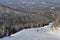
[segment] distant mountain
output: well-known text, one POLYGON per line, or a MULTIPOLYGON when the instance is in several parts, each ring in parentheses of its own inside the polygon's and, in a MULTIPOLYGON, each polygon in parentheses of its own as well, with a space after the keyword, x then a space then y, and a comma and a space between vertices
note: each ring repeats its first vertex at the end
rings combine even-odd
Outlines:
POLYGON ((53 7, 58 10, 59 8, 60 10, 60 0, 56 1, 58 0, 17 0, 19 1, 15 0, 0 0, 0 3, 2 3, 16 9, 22 10, 26 10, 30 11, 35 10, 39 11, 42 10, 51 10, 51 7, 53 7))

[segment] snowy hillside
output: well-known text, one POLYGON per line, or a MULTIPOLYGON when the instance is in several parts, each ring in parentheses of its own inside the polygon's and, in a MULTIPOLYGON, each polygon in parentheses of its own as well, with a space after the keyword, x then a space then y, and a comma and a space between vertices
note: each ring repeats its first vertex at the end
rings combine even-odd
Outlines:
POLYGON ((17 0, 19 1, 15 0, 0 0, 0 3, 2 3, 10 7, 21 10, 33 10, 31 11, 36 10, 37 12, 37 10, 41 11, 39 10, 48 10, 52 8, 50 7, 55 7, 53 8, 58 9, 59 8, 60 10, 60 0, 56 1, 58 0, 17 0))
POLYGON ((59 36, 60 32, 51 32, 50 33, 49 28, 52 24, 51 22, 50 24, 44 27, 38 28, 25 29, 21 31, 16 33, 17 34, 14 34, 9 37, 5 37, 1 39, 0 40, 60 40, 60 34, 59 36))

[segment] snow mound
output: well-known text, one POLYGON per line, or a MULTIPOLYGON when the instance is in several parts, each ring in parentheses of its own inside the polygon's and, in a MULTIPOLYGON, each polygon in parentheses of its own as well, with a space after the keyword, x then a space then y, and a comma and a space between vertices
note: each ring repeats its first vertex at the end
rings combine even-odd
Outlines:
POLYGON ((43 27, 37 28, 25 29, 21 31, 11 35, 11 36, 0 39, 1 40, 60 40, 60 34, 59 36, 60 32, 50 32, 49 27, 51 27, 52 23, 51 23, 48 25, 43 27))

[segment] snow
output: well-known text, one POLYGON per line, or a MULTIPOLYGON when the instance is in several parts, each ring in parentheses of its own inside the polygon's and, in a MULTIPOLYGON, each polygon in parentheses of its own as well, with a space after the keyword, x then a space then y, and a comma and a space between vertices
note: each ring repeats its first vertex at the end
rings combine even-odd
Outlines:
POLYGON ((51 27, 52 23, 51 23, 48 25, 43 27, 37 28, 25 29, 23 29, 23 30, 11 35, 12 36, 6 37, 5 37, 1 39, 0 40, 60 40, 60 34, 59 36, 60 32, 50 32, 49 28, 51 27))
POLYGON ((53 7, 51 7, 51 9, 56 9, 53 7))
POLYGON ((47 4, 44 2, 42 2, 42 4, 47 4))

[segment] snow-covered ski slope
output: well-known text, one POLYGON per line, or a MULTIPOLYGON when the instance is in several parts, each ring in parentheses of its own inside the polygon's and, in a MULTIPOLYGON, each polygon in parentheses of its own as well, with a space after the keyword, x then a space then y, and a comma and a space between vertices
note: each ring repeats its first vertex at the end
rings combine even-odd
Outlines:
POLYGON ((51 32, 50 33, 49 28, 52 24, 51 22, 49 25, 39 28, 37 28, 25 29, 21 31, 11 35, 12 36, 6 37, 5 37, 1 39, 0 40, 60 40, 60 34, 59 36, 60 32, 51 32))

